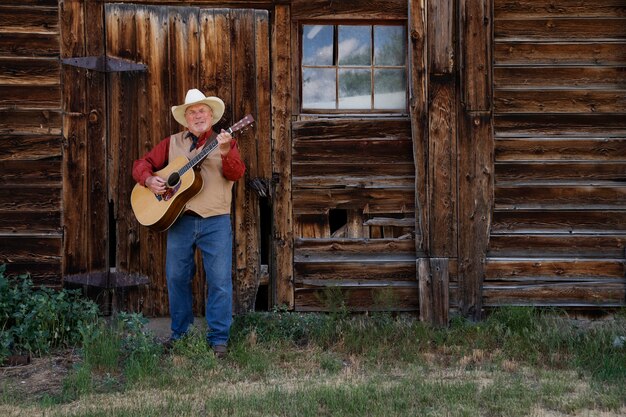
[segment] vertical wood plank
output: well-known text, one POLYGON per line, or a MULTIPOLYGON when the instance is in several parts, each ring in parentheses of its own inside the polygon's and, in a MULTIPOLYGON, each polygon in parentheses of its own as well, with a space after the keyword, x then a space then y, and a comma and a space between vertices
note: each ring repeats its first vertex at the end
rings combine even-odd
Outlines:
POLYGON ((347 212, 346 237, 351 238, 362 238, 364 226, 363 225, 363 215, 361 210, 355 209, 348 209, 347 212))
POLYGON ((257 10, 255 16, 255 49, 257 104, 256 112, 254 115, 255 123, 257 154, 257 162, 258 176, 264 180, 268 185, 271 178, 271 113, 270 90, 270 40, 269 19, 268 12, 263 10, 257 10))
POLYGON ((468 111, 491 111, 492 91, 491 77, 492 47, 491 31, 492 23, 492 0, 460 0, 460 39, 462 63, 461 76, 461 87, 463 94, 463 101, 468 111))
POLYGON ((449 296, 449 258, 431 258, 430 261, 431 285, 432 289, 432 309, 433 313, 432 320, 432 324, 436 326, 443 327, 448 326, 449 296))
MULTIPOLYGON (((171 78, 170 79, 170 97, 172 105, 176 105, 183 102, 187 91, 192 88, 198 88, 199 82, 199 46, 200 42, 199 37, 199 9, 194 7, 173 7, 168 9, 170 22, 169 25, 169 45, 170 51, 169 61, 171 78)), ((173 125, 173 133, 182 130, 182 126, 173 125)))
POLYGON ((427 323, 432 323, 433 316, 434 312, 432 310, 432 281, 430 273, 430 266, 428 258, 418 258, 416 262, 416 266, 418 277, 419 299, 419 315, 420 321, 427 323))
POLYGON ((460 106, 458 145, 459 161, 459 290, 459 307, 462 314, 477 319, 481 318, 483 272, 492 213, 494 181, 493 174, 493 161, 494 143, 493 134, 491 66, 492 32, 492 0, 462 0, 460 4, 460 39, 462 63, 460 74, 461 92, 463 99, 460 106))
MULTIPOLYGON (((63 162, 62 166, 63 188, 63 202, 72 202, 71 206, 63 208, 63 224, 64 229, 62 270, 64 274, 86 272, 90 257, 86 251, 88 234, 83 232, 84 226, 88 224, 88 210, 87 145, 86 141, 87 131, 87 104, 83 93, 86 87, 86 70, 66 65, 61 70, 63 90, 63 162)), ((64 0, 59 3, 61 19, 61 58, 85 56, 84 3, 78 0, 64 0)))
MULTIPOLYGON (((130 173, 133 160, 140 157, 167 136, 180 128, 171 116, 167 92, 169 91, 170 74, 168 56, 170 16, 166 9, 158 7, 140 7, 135 15, 136 47, 136 60, 144 63, 149 68, 144 74, 132 76, 135 83, 136 96, 135 105, 138 110, 134 111, 137 134, 129 140, 134 149, 138 149, 138 153, 131 158, 121 158, 124 162, 124 172, 130 173)), ((164 315, 168 313, 168 301, 165 269, 166 233, 158 233, 134 223, 132 228, 139 228, 141 253, 140 258, 141 271, 151 279, 151 287, 139 289, 131 301, 134 305, 142 306, 142 310, 152 315, 164 315)), ((134 182, 127 173, 120 188, 129 195, 134 182)), ((195 297, 194 302, 194 312, 204 312, 203 297, 195 297)), ((205 287, 204 279, 194 280, 194 285, 202 291, 205 287)), ((122 213, 128 216, 132 216, 126 197, 122 213)), ((202 269, 201 262, 198 269, 202 269)))
POLYGON ((493 138, 491 116, 471 116, 466 114, 460 119, 459 146, 459 153, 465 157, 459 159, 459 306, 462 314, 478 319, 481 315, 482 301, 482 284, 484 273, 484 263, 488 244, 493 202, 493 138))
MULTIPOLYGON (((109 247, 111 243, 109 237, 109 219, 106 128, 106 73, 92 71, 88 73, 85 93, 87 105, 87 136, 88 180, 89 188, 87 197, 89 209, 85 231, 88 235, 89 270, 109 270, 109 247)), ((105 53, 104 44, 104 8, 101 2, 85 2, 85 52, 87 56, 101 56, 105 53)))
POLYGON ((442 75, 445 74, 453 74, 454 68, 454 21, 455 0, 429 0, 427 13, 428 19, 428 49, 429 71, 432 74, 442 75))
POLYGON ((438 257, 450 257, 456 255, 457 238, 456 203, 457 198, 456 163, 457 158, 456 145, 456 125, 455 86, 453 77, 434 77, 430 78, 429 86, 430 96, 428 132, 429 143, 428 148, 429 174, 428 189, 430 220, 430 255, 438 257))
POLYGON ((273 300, 275 305, 285 305, 292 310, 294 306, 293 271, 293 228, 291 190, 291 112, 290 108, 291 100, 290 90, 283 87, 291 85, 291 61, 290 6, 282 4, 276 4, 274 11, 274 23, 272 29, 272 61, 275 65, 272 86, 272 164, 273 170, 272 179, 275 183, 272 189, 272 211, 273 217, 272 246, 273 258, 275 262, 272 266, 272 274, 274 278, 274 295, 273 300))
POLYGON ((415 169, 416 222, 415 226, 416 236, 416 250, 424 251, 427 255, 430 251, 428 243, 430 238, 429 224, 428 220, 429 216, 427 200, 427 180, 428 125, 427 99, 428 95, 427 76, 427 64, 426 37, 427 33, 426 20, 426 12, 423 1, 409 0, 409 39, 410 93, 410 106, 411 128, 415 169))
MULTIPOLYGON (((234 215, 235 243, 235 313, 253 312, 260 276, 260 255, 258 250, 260 233, 259 204, 258 194, 246 184, 247 178, 259 177, 257 147, 253 128, 241 133, 239 143, 241 154, 247 166, 246 176, 235 183, 235 211, 234 215)), ((256 17, 253 10, 237 10, 232 12, 233 64, 233 109, 235 117, 238 120, 248 113, 254 113, 258 107, 257 96, 259 92, 256 85, 256 38, 255 31, 256 17)))

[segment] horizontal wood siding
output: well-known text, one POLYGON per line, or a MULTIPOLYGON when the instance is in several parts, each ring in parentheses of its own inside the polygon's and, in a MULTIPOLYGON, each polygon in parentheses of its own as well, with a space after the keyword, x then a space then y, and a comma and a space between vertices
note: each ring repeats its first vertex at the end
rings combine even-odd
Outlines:
POLYGON ((595 2, 534 0, 496 0, 494 6, 494 28, 495 204, 484 283, 484 301, 487 306, 512 304, 590 307, 624 305, 626 292, 625 250, 626 234, 626 2, 622 0, 600 0, 595 2))
POLYGON ((12 274, 30 273, 36 285, 61 286, 62 239, 63 231, 61 214, 62 206, 62 136, 59 25, 57 1, 4 1, 0 7, 0 173, 0 191, 3 196, 0 206, 0 263, 7 264, 7 273, 12 274))
POLYGON ((418 302, 415 260, 416 256, 414 231, 415 217, 414 169, 410 127, 410 121, 402 118, 368 119, 341 118, 299 121, 292 123, 292 191, 295 241, 294 250, 294 285, 296 310, 331 310, 337 296, 352 310, 416 310, 418 302))

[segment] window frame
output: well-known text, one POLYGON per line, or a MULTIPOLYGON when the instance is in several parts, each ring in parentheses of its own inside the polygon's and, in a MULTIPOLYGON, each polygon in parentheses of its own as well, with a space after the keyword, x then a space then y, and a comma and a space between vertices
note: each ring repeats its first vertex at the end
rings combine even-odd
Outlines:
POLYGON ((294 77, 294 91, 299 92, 294 103, 294 114, 304 116, 308 115, 315 116, 323 115, 332 116, 348 116, 352 115, 363 116, 375 116, 404 117, 409 115, 409 89, 410 78, 408 38, 406 40, 404 62, 404 66, 376 66, 374 59, 375 49, 374 40, 375 36, 374 26, 399 26, 404 28, 405 36, 408 36, 408 28, 406 20, 343 20, 323 20, 301 20, 294 24, 297 31, 297 59, 293 66, 296 77, 294 77), (371 81, 372 91, 369 109, 321 109, 303 108, 303 72, 305 68, 333 68, 335 72, 335 104, 338 108, 339 100, 339 80, 338 73, 340 69, 360 69, 367 68, 371 69, 371 81), (372 63, 368 66, 338 66, 338 33, 341 25, 354 26, 370 26, 372 63), (377 69, 389 69, 404 68, 405 74, 405 107, 401 109, 373 109, 375 99, 374 84, 375 73, 377 69), (304 28, 308 25, 318 25, 333 26, 333 62, 332 66, 316 65, 303 65, 303 44, 304 28))

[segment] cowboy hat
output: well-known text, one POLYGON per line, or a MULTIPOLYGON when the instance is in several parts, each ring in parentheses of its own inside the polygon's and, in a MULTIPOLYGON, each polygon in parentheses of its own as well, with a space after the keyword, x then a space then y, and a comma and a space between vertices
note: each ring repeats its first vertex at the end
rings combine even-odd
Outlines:
POLYGON ((174 118, 183 126, 188 127, 185 117, 185 112, 188 107, 199 104, 207 104, 212 110, 213 115, 212 120, 212 124, 216 124, 221 118, 224 112, 225 108, 224 102, 220 98, 212 96, 206 97, 202 92, 197 89, 189 89, 186 95, 184 104, 176 106, 172 106, 171 110, 174 118))

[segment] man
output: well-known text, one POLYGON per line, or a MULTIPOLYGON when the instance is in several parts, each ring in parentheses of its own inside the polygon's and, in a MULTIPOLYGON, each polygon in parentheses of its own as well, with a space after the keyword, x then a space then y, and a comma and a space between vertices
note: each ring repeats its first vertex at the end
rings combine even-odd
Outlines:
POLYGON ((166 274, 171 320, 171 332, 170 342, 176 341, 185 335, 193 321, 191 284, 195 271, 194 255, 196 246, 201 251, 208 289, 208 296, 206 305, 207 341, 218 357, 225 356, 232 320, 232 237, 230 214, 233 182, 242 177, 245 171, 236 142, 229 133, 223 130, 217 135, 211 128, 221 119, 225 108, 223 101, 217 97, 207 97, 197 89, 192 89, 187 92, 184 104, 171 107, 175 120, 188 129, 164 139, 145 155, 134 162, 132 174, 136 181, 158 195, 166 193, 166 180, 154 174, 180 155, 191 159, 201 151, 203 146, 216 138, 219 144, 198 167, 203 181, 203 189, 188 202, 182 214, 167 231, 166 274))

